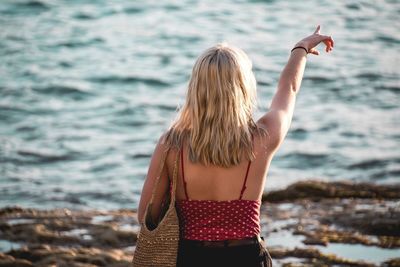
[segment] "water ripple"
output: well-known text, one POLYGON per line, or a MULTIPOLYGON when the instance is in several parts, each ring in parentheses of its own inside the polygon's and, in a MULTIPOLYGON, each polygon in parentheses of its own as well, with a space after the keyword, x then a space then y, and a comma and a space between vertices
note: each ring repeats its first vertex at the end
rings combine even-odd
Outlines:
POLYGON ((375 182, 398 181, 399 174, 400 110, 399 30, 396 24, 400 8, 399 1, 349 1, 308 0, 304 2, 270 1, 176 1, 172 3, 159 1, 80 1, 4 0, 0 3, 0 166, 3 182, 0 188, 0 205, 13 204, 42 207, 109 208, 131 207, 136 205, 154 147, 160 135, 172 122, 178 109, 184 102, 185 92, 195 59, 204 49, 218 42, 225 41, 243 48, 252 61, 257 83, 259 109, 255 120, 266 111, 291 48, 300 37, 311 32, 319 22, 324 33, 332 34, 336 40, 335 50, 328 56, 319 45, 320 56, 308 56, 307 67, 288 136, 271 164, 267 187, 289 183, 312 176, 324 177, 329 180, 341 178, 375 182))

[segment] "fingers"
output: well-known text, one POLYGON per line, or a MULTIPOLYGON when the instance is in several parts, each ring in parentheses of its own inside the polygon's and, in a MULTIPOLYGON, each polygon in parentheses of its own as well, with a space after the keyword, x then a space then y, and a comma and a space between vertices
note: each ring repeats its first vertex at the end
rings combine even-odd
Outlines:
POLYGON ((314 32, 314 34, 320 34, 320 31, 321 27, 319 24, 314 32))
POLYGON ((314 48, 311 48, 309 51, 309 53, 316 55, 319 55, 320 54, 319 51, 314 48))
POLYGON ((325 36, 321 35, 320 37, 321 37, 320 41, 322 41, 326 46, 325 50, 326 52, 330 52, 332 50, 334 46, 334 42, 331 36, 325 36))
POLYGON ((326 44, 325 50, 326 52, 330 52, 332 50, 332 46, 330 42, 328 41, 324 41, 325 46, 326 44))
POLYGON ((325 51, 328 52, 332 51, 335 44, 335 43, 332 37, 330 36, 325 35, 321 35, 321 25, 318 25, 315 30, 313 34, 305 38, 300 42, 302 42, 307 45, 304 45, 309 48, 309 53, 316 55, 320 54, 321 53, 314 48, 315 47, 320 43, 323 42, 325 45, 325 51))
POLYGON ((333 39, 329 36, 324 42, 326 45, 326 51, 329 52, 333 49, 334 43, 333 39))
POLYGON ((324 40, 325 38, 324 42, 328 42, 332 48, 334 45, 334 41, 332 37, 330 36, 323 36, 325 37, 324 40))

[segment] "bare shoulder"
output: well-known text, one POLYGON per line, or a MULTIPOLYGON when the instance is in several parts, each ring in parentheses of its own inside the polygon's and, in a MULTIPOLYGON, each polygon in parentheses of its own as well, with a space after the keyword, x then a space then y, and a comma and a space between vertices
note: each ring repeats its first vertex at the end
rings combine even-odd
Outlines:
POLYGON ((167 139, 169 132, 170 131, 166 131, 162 133, 158 141, 157 146, 157 151, 160 155, 164 152, 167 152, 166 159, 167 164, 167 168, 170 168, 174 163, 176 159, 177 154, 179 151, 179 149, 170 145, 167 139))
POLYGON ((270 111, 265 115, 260 118, 257 122, 257 126, 260 130, 258 135, 260 144, 263 144, 269 152, 274 153, 277 151, 284 139, 284 134, 282 128, 282 118, 280 114, 276 112, 270 111))

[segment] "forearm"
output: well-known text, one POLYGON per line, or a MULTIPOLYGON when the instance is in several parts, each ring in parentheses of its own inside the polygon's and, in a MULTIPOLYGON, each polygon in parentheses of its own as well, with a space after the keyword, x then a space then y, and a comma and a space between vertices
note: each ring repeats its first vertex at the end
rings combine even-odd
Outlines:
POLYGON ((286 135, 289 129, 293 115, 296 100, 296 96, 300 89, 307 60, 307 54, 319 55, 319 51, 315 47, 322 42, 326 45, 325 51, 327 52, 331 51, 334 45, 333 39, 330 36, 320 35, 320 26, 318 26, 313 34, 303 39, 295 45, 291 52, 289 59, 280 76, 276 92, 273 97, 269 110, 258 121, 259 124, 269 131, 269 141, 275 152, 278 147, 279 147, 286 135))
POLYGON ((306 63, 306 52, 302 49, 295 49, 291 54, 289 59, 281 74, 277 88, 276 92, 273 98, 270 106, 270 110, 283 110, 289 114, 293 112, 296 95, 299 91, 304 72, 305 67, 306 63))
POLYGON ((281 74, 280 79, 278 85, 278 90, 290 90, 293 92, 297 93, 300 89, 301 84, 303 77, 306 64, 306 52, 302 49, 295 49, 291 54, 288 61, 281 74))

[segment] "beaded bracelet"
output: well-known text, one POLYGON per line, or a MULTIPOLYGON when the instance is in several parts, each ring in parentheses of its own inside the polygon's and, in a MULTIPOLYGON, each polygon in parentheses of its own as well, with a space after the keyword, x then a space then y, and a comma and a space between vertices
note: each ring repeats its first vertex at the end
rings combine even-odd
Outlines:
POLYGON ((290 51, 292 52, 296 49, 300 48, 305 50, 307 54, 309 53, 307 49, 305 47, 301 46, 297 46, 295 47, 290 51))

